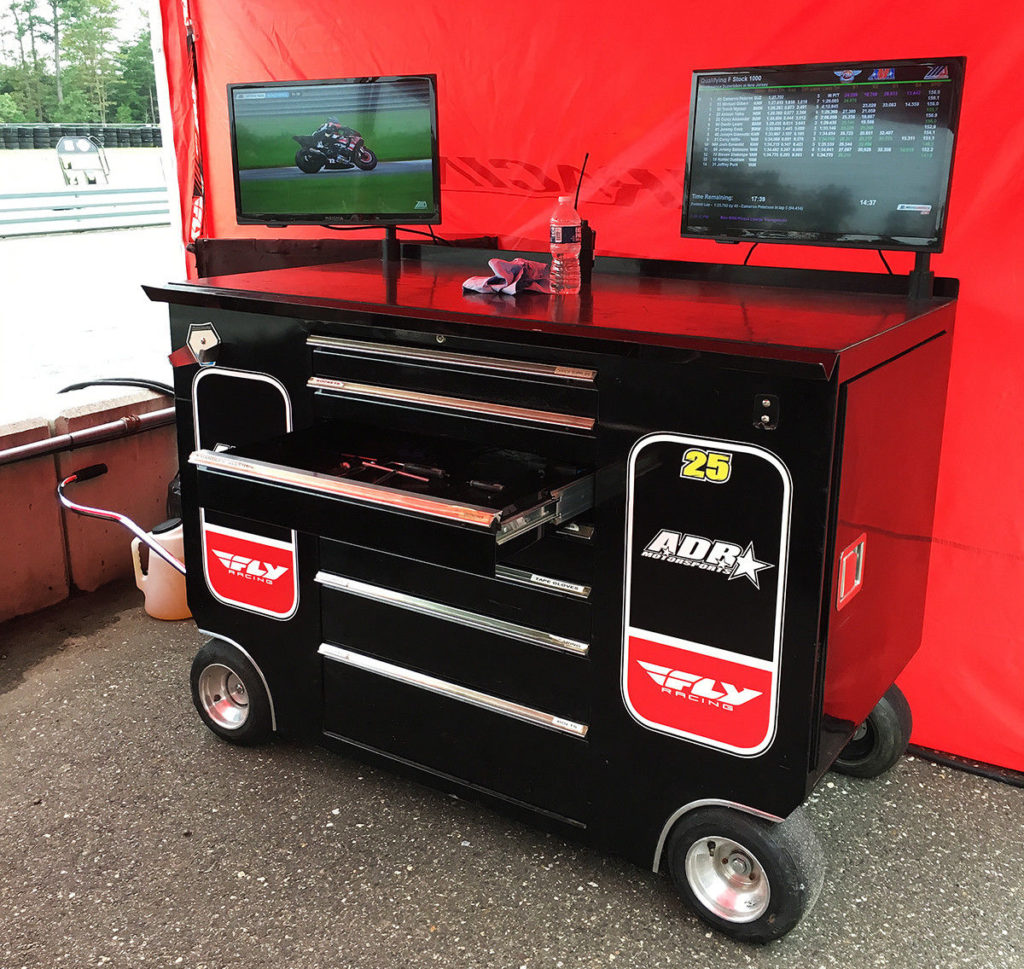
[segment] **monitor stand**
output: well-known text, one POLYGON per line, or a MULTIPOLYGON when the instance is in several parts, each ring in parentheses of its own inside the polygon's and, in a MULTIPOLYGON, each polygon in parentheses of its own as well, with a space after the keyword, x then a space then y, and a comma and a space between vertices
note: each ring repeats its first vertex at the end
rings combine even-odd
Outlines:
POLYGON ((930 269, 930 254, 925 252, 917 252, 915 256, 914 270, 908 275, 908 296, 911 300, 926 299, 930 298, 933 294, 934 273, 930 269))
POLYGON ((384 238, 382 244, 382 264, 385 275, 400 275, 401 261, 401 245, 397 237, 397 226, 386 226, 384 238))

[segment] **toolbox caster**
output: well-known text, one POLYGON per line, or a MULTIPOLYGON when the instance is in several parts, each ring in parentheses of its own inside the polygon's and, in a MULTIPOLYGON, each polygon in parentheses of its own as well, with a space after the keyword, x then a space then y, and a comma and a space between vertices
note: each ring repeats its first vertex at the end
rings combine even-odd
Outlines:
POLYGON ((824 874, 823 854, 813 829, 799 808, 783 822, 772 822, 725 807, 700 808, 684 816, 673 829, 666 852, 672 879, 683 901, 702 919, 729 936, 742 941, 765 943, 789 932, 813 906, 822 886, 824 874))
POLYGON ((252 663, 239 651, 224 641, 213 639, 200 648, 192 664, 190 679, 193 703, 205 724, 222 739, 241 745, 255 745, 269 740, 273 732, 270 702, 261 678, 252 663))
POLYGON ((833 771, 862 778, 870 778, 878 776, 890 769, 907 750, 912 730, 912 715, 908 702, 900 689, 894 683, 877 704, 832 765, 833 771))

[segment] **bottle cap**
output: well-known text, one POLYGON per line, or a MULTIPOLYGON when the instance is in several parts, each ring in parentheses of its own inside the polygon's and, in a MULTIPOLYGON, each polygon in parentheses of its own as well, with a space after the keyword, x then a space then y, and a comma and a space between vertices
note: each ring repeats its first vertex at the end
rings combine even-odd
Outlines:
POLYGON ((566 195, 564 196, 559 196, 558 199, 559 203, 572 203, 574 199, 574 195, 566 195))

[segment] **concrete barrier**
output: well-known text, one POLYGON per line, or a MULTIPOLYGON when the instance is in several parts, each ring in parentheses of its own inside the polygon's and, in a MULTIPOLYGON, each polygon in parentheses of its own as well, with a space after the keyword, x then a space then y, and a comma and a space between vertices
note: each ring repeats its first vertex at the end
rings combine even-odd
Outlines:
MULTIPOLYGON (((57 481, 54 456, 45 456, 0 468, 0 553, 4 560, 0 572, 0 621, 57 604, 69 595, 69 586, 61 510, 55 495, 57 481)), ((32 443, 50 436, 50 423, 42 418, 34 418, 0 427, 0 450, 32 443)))
MULTIPOLYGON (((62 509, 56 496, 56 483, 76 469, 99 462, 108 465, 108 474, 70 487, 69 496, 81 503, 122 512, 147 530, 165 519, 166 487, 178 468, 173 425, 77 449, 0 467, 0 553, 13 560, 0 570, 0 621, 47 607, 66 598, 72 588, 87 592, 132 573, 130 549, 131 536, 122 526, 72 514, 62 509)), ((97 402, 81 402, 92 394, 69 394, 56 398, 61 411, 56 418, 31 420, 0 427, 0 449, 12 447, 167 407, 168 398, 145 391, 135 391, 97 402)))

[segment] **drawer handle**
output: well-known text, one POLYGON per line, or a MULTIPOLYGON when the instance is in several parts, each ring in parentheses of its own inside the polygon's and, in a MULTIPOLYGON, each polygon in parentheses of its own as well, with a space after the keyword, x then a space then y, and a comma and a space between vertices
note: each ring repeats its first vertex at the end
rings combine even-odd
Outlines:
POLYGON ((593 418, 432 394, 395 388, 357 383, 320 377, 312 377, 307 382, 307 387, 315 390, 439 408, 496 417, 557 426, 577 431, 592 431, 596 422, 593 418))
POLYGON ((488 508, 464 504, 440 498, 425 497, 387 488, 265 462, 207 450, 197 450, 190 455, 189 463, 208 470, 220 472, 274 484, 279 484, 387 507, 406 512, 416 512, 447 520, 489 529, 496 529, 501 513, 488 508))
POLYGON ((369 354, 425 363, 436 363, 445 366, 459 366, 471 369, 488 370, 506 374, 536 376, 590 383, 594 383, 598 372, 591 369, 441 351, 432 349, 389 345, 336 337, 310 335, 307 339, 307 346, 359 354, 369 354))
POLYGON ((518 640, 529 644, 562 651, 578 655, 587 655, 589 648, 588 643, 465 610, 449 605, 351 579, 319 570, 315 577, 315 581, 327 588, 346 593, 483 631, 518 640))
POLYGON ((583 740, 588 733, 588 726, 577 722, 440 679, 343 648, 322 642, 318 650, 319 654, 329 659, 373 673, 453 699, 534 725, 558 731, 583 740))

